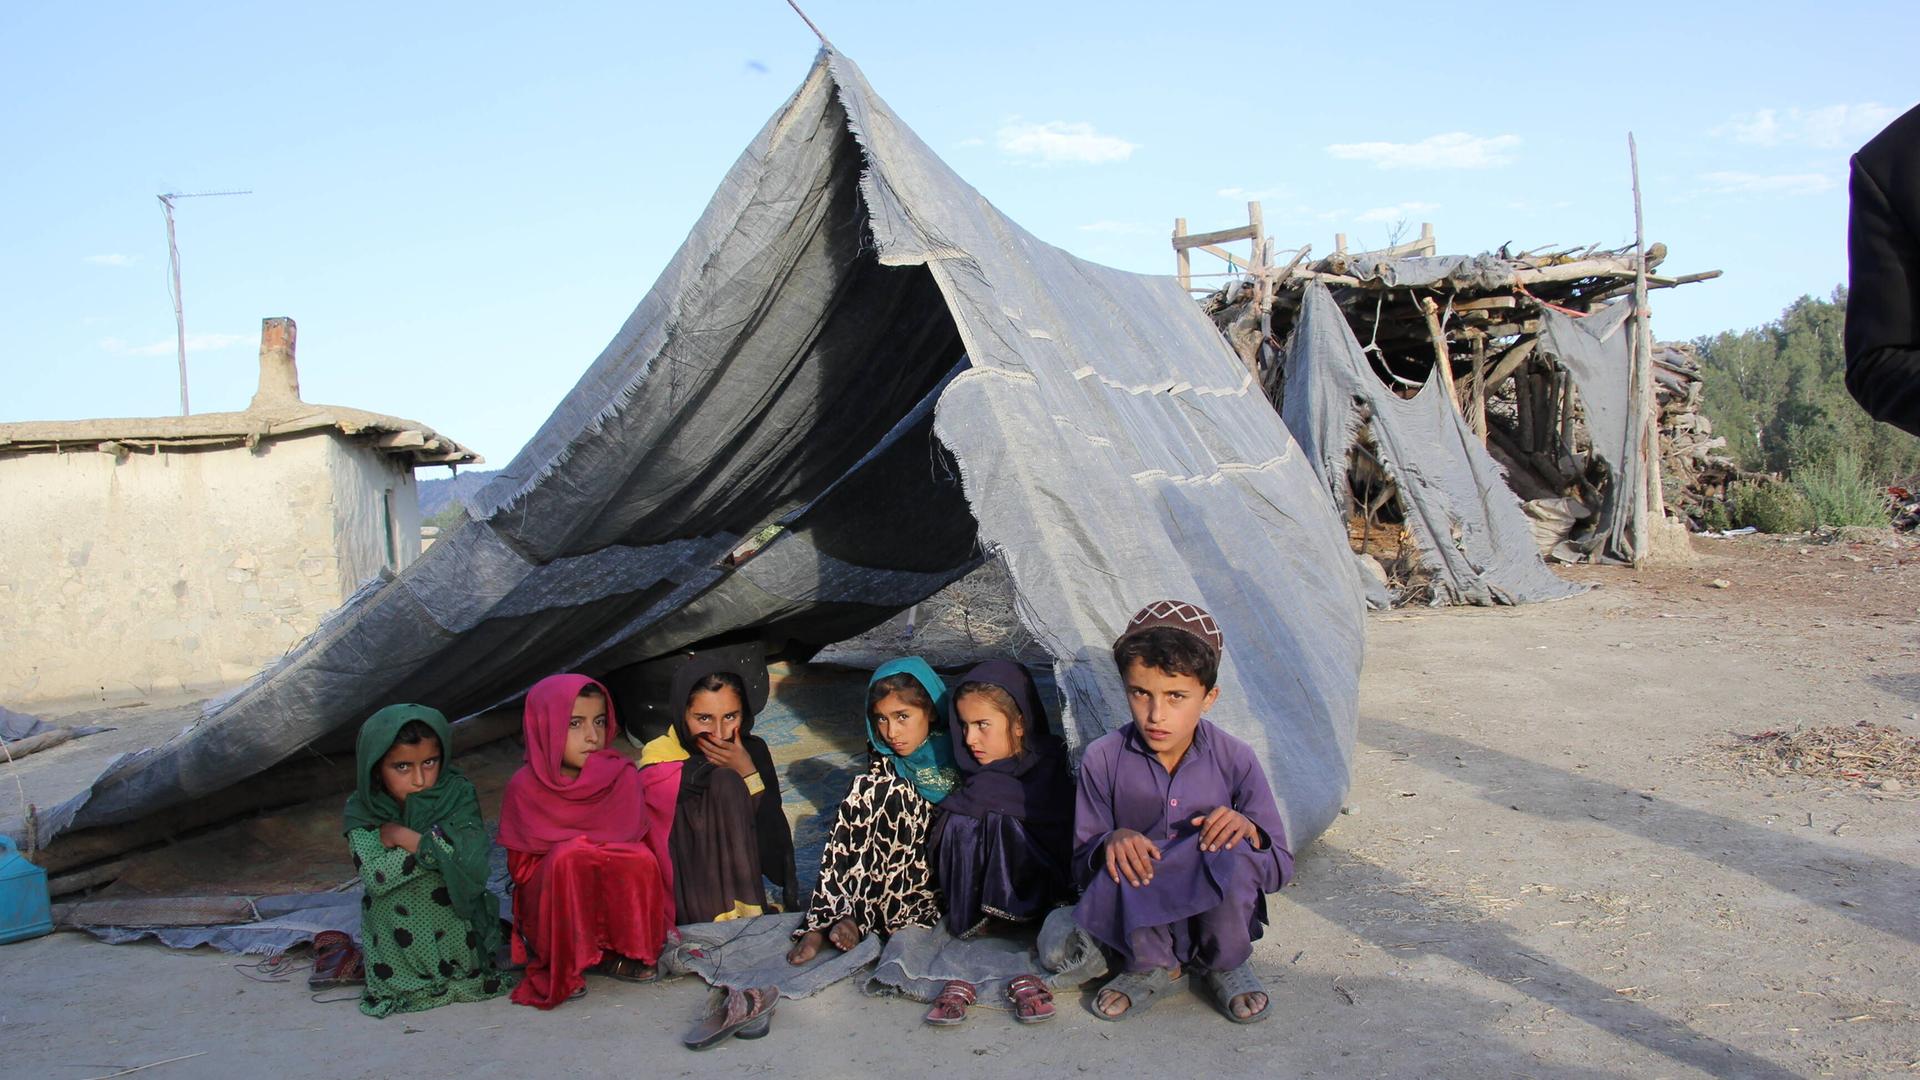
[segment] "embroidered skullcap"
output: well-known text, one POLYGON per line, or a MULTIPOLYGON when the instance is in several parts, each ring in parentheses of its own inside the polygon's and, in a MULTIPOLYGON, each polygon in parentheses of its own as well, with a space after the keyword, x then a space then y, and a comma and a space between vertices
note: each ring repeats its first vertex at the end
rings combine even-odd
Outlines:
POLYGON ((1164 626, 1186 632, 1211 646, 1217 654, 1224 651, 1223 636, 1213 616, 1204 609, 1190 602, 1171 600, 1160 600, 1148 605, 1131 617, 1121 637, 1121 641, 1145 629, 1164 626))

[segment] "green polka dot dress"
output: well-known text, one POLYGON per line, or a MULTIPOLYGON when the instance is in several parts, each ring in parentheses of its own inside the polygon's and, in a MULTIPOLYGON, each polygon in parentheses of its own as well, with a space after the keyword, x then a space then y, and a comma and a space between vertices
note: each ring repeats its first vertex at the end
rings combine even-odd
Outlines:
POLYGON ((495 970, 491 957, 481 956, 475 931, 457 912, 438 867, 440 860, 453 855, 445 840, 432 832, 421 837, 417 854, 383 846, 376 829, 356 828, 346 834, 365 889, 362 901, 361 940, 367 983, 360 1005, 361 1012, 374 1017, 428 1009, 447 1003, 485 1000, 508 992, 515 982, 511 975, 495 970))

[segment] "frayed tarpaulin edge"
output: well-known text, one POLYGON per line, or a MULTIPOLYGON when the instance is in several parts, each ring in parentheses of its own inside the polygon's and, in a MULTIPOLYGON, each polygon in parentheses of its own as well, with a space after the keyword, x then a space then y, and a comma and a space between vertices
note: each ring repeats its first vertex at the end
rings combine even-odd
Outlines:
MULTIPOLYGON (((703 253, 699 269, 690 271, 684 264, 692 258, 684 241, 656 282, 656 289, 669 282, 681 285, 660 301, 664 309, 659 320, 660 345, 640 361, 639 369, 614 393, 608 403, 589 418, 541 466, 484 513, 483 522, 513 509, 572 458, 579 446, 603 434, 607 423, 624 413, 653 372, 657 360, 670 349, 678 334, 683 312, 681 305, 689 286, 704 278, 719 250, 716 244, 703 253), (680 280, 683 273, 690 275, 685 282, 680 280)), ((764 165, 775 142, 786 133, 801 102, 817 92, 821 83, 833 84, 827 68, 827 50, 822 50, 807 78, 725 174, 730 177, 747 165, 760 166, 757 175, 764 176, 764 165)), ((713 201, 688 233, 689 240, 696 235, 730 236, 754 200, 736 197, 726 209, 713 201), (716 228, 722 220, 729 224, 725 230, 716 228)), ((604 359, 621 345, 634 318, 642 312, 654 295, 649 293, 600 357, 604 359)), ((628 355, 641 344, 638 334, 620 353, 628 355)))

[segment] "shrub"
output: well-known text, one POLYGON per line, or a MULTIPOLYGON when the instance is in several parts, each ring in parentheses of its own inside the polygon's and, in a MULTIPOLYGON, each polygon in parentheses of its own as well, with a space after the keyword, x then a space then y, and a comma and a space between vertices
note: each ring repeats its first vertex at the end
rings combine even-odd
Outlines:
POLYGON ((1712 500, 1702 503, 1697 517, 1698 526, 1701 531, 1718 532, 1734 527, 1728 504, 1720 500, 1712 500))
POLYGON ((1806 497, 1797 486, 1786 483, 1764 482, 1741 482, 1734 485, 1729 496, 1731 518, 1736 527, 1753 527, 1764 533, 1790 533, 1806 531, 1812 527, 1811 508, 1806 497))
POLYGON ((1867 476, 1857 456, 1850 450, 1840 450, 1824 461, 1794 470, 1793 483, 1807 504, 1811 526, 1886 526, 1891 522, 1888 501, 1883 486, 1875 483, 1867 476))

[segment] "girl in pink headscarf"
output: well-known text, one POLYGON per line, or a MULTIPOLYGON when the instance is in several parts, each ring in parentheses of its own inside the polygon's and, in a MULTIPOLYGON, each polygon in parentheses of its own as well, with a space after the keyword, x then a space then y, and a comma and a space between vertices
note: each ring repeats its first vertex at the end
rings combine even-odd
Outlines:
POLYGON ((514 885, 513 959, 527 966, 513 1001, 547 1010, 585 992, 584 973, 591 971, 638 983, 655 979, 660 951, 674 923, 673 898, 662 871, 668 864, 666 829, 651 828, 639 774, 630 760, 608 746, 618 730, 609 694, 601 684, 585 676, 561 673, 542 680, 527 693, 524 715, 526 763, 509 781, 503 801, 499 834, 514 885))

